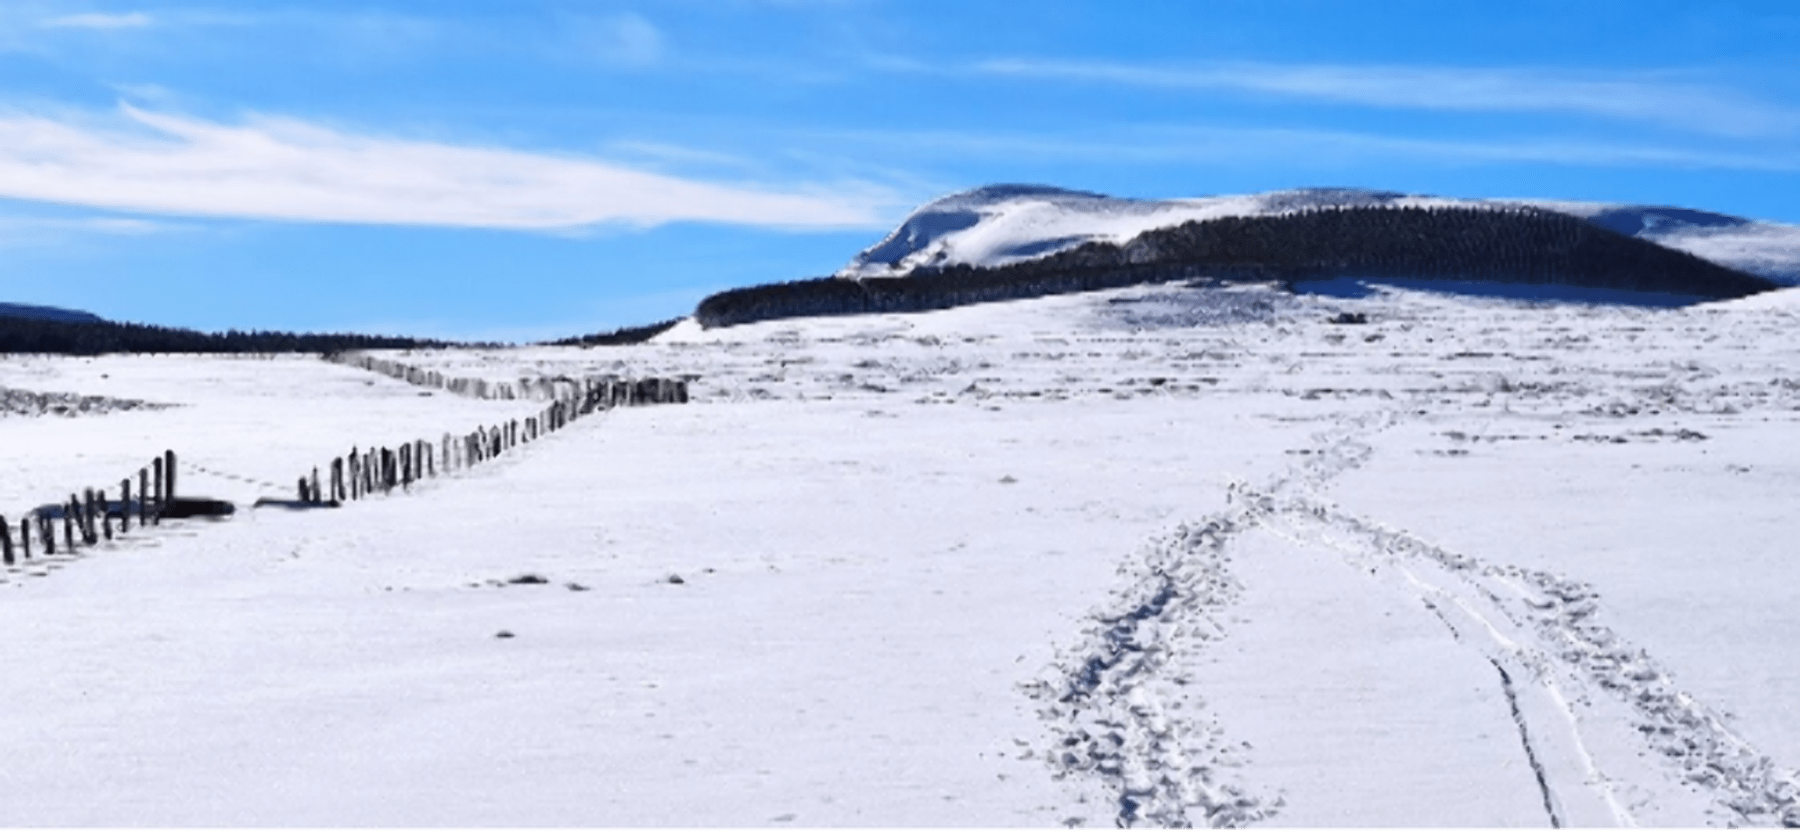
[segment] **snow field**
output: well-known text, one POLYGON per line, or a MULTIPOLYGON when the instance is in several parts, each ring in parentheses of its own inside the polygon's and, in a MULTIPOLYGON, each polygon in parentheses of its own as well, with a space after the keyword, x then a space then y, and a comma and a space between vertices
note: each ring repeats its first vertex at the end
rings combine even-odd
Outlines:
MULTIPOLYGON (((455 376, 699 375, 689 406, 611 410, 482 467, 331 512, 246 511, 227 523, 182 523, 5 575, 0 602, 9 672, 0 681, 0 740, 27 764, 0 774, 0 805, 19 824, 1010 825, 1216 824, 1671 825, 1775 824, 1794 813, 1792 679, 1787 445, 1800 404, 1792 304, 1777 296, 1680 310, 1545 306, 1397 291, 1358 299, 1284 295, 1267 287, 1159 286, 899 316, 781 321, 707 332, 684 325, 638 347, 383 354, 455 376), (1367 326, 1327 323, 1343 311, 1368 314, 1367 326)), ((181 403, 173 410, 0 422, 28 464, 179 413, 217 421, 218 456, 272 469, 301 455, 256 437, 296 402, 241 361, 134 358, 139 387, 112 387, 81 359, 7 359, 0 385, 181 403)), ((316 382, 311 411, 362 414, 286 424, 303 450, 409 438, 426 418, 463 432, 526 404, 427 396, 388 378, 296 358, 282 372, 316 382)))

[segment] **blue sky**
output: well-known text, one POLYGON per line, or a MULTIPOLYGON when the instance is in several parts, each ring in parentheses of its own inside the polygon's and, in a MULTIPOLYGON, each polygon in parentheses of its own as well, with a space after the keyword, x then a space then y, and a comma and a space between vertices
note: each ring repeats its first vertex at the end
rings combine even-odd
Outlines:
POLYGON ((1136 197, 1183 197, 1318 185, 1358 186, 1457 196, 1531 197, 1670 204, 1800 224, 1800 5, 1786 2, 1312 2, 1252 0, 1033 3, 917 0, 668 0, 557 2, 110 3, 9 0, 0 9, 0 300, 74 307, 117 319, 203 328, 338 330, 516 340, 591 332, 681 315, 712 290, 831 273, 925 199, 995 181, 1041 183, 1136 197))

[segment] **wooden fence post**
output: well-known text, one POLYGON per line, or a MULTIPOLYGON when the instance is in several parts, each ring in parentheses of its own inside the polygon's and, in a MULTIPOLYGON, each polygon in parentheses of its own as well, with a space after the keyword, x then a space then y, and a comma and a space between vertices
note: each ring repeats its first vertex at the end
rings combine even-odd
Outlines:
POLYGON ((15 561, 12 538, 10 527, 4 517, 0 515, 0 558, 5 566, 13 566, 15 561))
POLYGON ((95 529, 95 498, 93 489, 85 488, 82 495, 82 502, 78 505, 80 526, 84 543, 91 546, 95 544, 99 537, 95 529))
POLYGON ((21 517, 20 529, 21 541, 21 547, 23 559, 27 561, 31 560, 31 527, 30 514, 21 517))
POLYGON ((104 489, 98 489, 96 493, 98 500, 98 508, 100 516, 100 523, 104 538, 109 541, 113 539, 112 520, 112 514, 110 510, 110 505, 104 494, 104 489))
MULTIPOLYGON (((82 543, 89 545, 93 544, 88 523, 88 513, 81 500, 76 494, 70 494, 65 516, 73 515, 73 529, 77 532, 82 543)), ((74 542, 70 540, 68 545, 71 552, 75 550, 74 542)))
POLYGON ((130 477, 125 477, 121 482, 120 529, 121 534, 128 532, 130 527, 130 510, 131 502, 130 477))
POLYGON ((139 483, 138 517, 140 526, 147 525, 149 489, 148 482, 148 471, 141 467, 138 473, 139 483))
POLYGON ((74 525, 75 512, 73 495, 71 495, 69 503, 63 507, 62 515, 65 546, 69 553, 73 554, 75 550, 74 525))
POLYGON ((301 503, 311 503, 309 491, 308 483, 304 475, 297 478, 297 500, 301 503))
POLYGON ((39 529, 39 537, 43 543, 46 556, 55 555, 55 544, 54 521, 40 511, 36 513, 39 529))
POLYGON ((164 460, 160 457, 154 457, 151 466, 156 507, 155 512, 152 516, 152 522, 156 525, 160 525, 160 517, 164 504, 164 486, 165 482, 163 474, 164 460))
POLYGON ((176 499, 177 491, 176 486, 177 482, 176 473, 176 455, 174 451, 168 449, 165 453, 165 474, 167 482, 165 493, 166 500, 171 502, 176 499))
POLYGON ((321 503, 324 501, 322 496, 320 479, 318 466, 314 466, 312 469, 310 488, 314 503, 321 503))

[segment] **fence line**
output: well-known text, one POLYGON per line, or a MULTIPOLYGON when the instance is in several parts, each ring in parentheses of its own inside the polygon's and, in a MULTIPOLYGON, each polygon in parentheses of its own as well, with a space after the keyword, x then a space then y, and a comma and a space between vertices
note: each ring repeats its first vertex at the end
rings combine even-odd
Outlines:
MULTIPOLYGON (((615 375, 572 377, 563 375, 520 378, 516 381, 491 381, 480 378, 448 376, 441 372, 390 359, 381 358, 354 351, 323 353, 323 360, 382 374, 418 386, 438 389, 472 398, 487 400, 538 400, 553 401, 572 397, 585 399, 597 384, 608 383, 615 385, 632 383, 615 375)), ((644 379, 640 381, 680 385, 682 402, 686 401, 686 383, 698 376, 688 376, 677 379, 644 379)), ((634 398, 656 401, 655 394, 639 389, 634 398)))
POLYGON ((587 415, 616 407, 682 403, 688 402, 688 382, 684 379, 654 378, 623 380, 612 377, 594 377, 568 382, 578 394, 554 399, 534 415, 485 426, 460 436, 445 432, 439 440, 417 439, 394 446, 352 447, 348 454, 334 458, 322 468, 330 474, 322 480, 318 465, 296 479, 297 504, 307 506, 338 506, 345 502, 364 499, 378 492, 386 496, 397 488, 408 492, 415 482, 450 474, 492 460, 512 450, 541 439, 587 415))
MULTIPOLYGON (((372 447, 330 460, 324 479, 318 466, 295 481, 299 505, 335 506, 399 488, 408 492, 413 483, 466 469, 543 438, 592 413, 616 407, 688 402, 688 379, 622 379, 615 376, 521 379, 518 387, 465 378, 447 378, 438 373, 358 354, 338 353, 326 359, 388 374, 408 381, 486 399, 549 398, 549 403, 534 415, 487 426, 459 437, 446 432, 438 442, 418 438, 394 448, 372 447)), ((33 532, 45 558, 57 555, 57 526, 60 519, 64 551, 68 555, 130 533, 134 507, 139 528, 158 526, 164 517, 232 513, 227 502, 177 498, 177 454, 169 449, 138 470, 135 501, 129 476, 120 479, 117 501, 109 498, 105 489, 85 488, 59 505, 47 505, 28 511, 19 519, 17 547, 7 518, 0 516, 0 564, 10 567, 33 560, 33 532)))
POLYGON ((131 515, 135 506, 139 527, 157 525, 180 502, 176 496, 177 455, 169 449, 138 471, 139 486, 137 499, 133 501, 130 476, 120 479, 118 500, 109 499, 105 489, 84 488, 79 496, 73 493, 62 504, 42 506, 25 513, 18 522, 19 540, 15 548, 9 521, 0 515, 0 564, 10 567, 33 559, 32 549, 33 529, 45 557, 57 554, 57 524, 60 519, 65 554, 74 554, 79 546, 94 547, 103 539, 109 541, 115 538, 114 524, 117 520, 117 536, 122 537, 131 531, 131 515))

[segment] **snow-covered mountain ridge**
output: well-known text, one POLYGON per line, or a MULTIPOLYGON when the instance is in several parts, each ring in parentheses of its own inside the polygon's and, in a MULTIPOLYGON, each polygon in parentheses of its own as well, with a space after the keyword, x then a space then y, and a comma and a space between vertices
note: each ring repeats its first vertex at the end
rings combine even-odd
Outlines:
POLYGON ((1273 216, 1323 208, 1384 207, 1536 208, 1578 217, 1600 226, 1786 284, 1800 284, 1800 228, 1684 208, 1550 200, 1453 198, 1353 188, 1310 188, 1251 194, 1163 200, 1132 199, 1038 185, 991 185, 947 195, 921 206, 880 242, 858 254, 836 275, 843 278, 898 277, 958 266, 1002 266, 1037 259, 1091 242, 1123 244, 1145 232, 1197 221, 1240 216, 1273 216))

